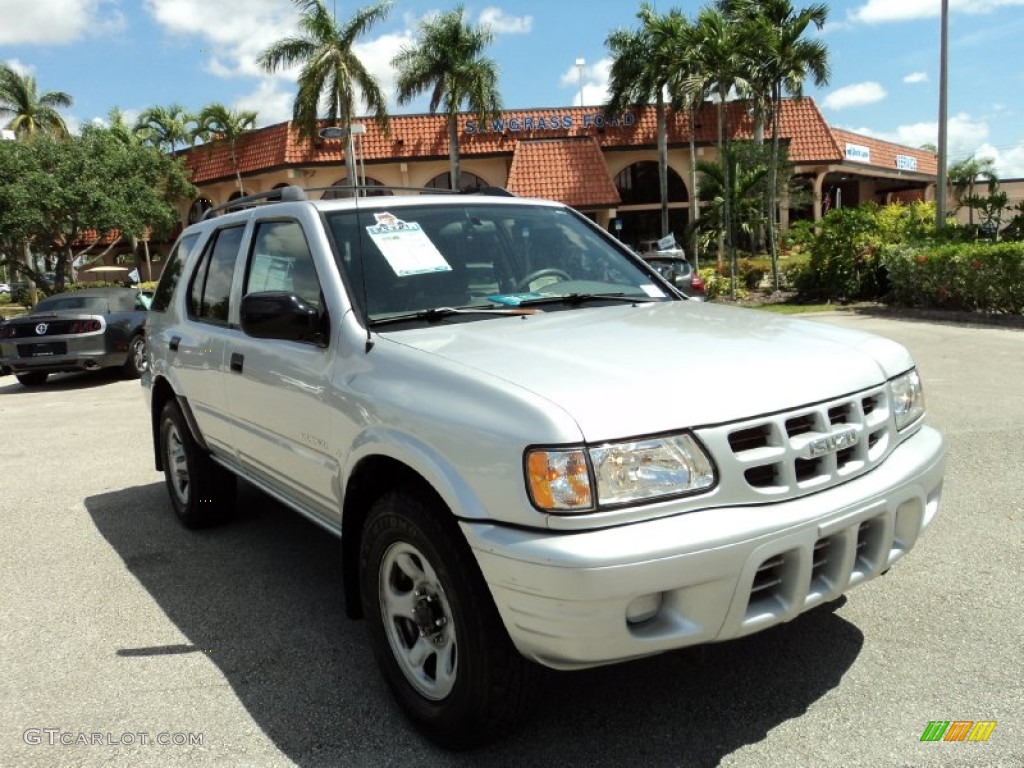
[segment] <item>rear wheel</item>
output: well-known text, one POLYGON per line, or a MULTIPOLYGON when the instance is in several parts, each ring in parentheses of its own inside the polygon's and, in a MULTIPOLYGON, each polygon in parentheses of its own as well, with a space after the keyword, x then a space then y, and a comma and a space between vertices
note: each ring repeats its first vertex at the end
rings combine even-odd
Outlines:
POLYGON ((121 370, 124 377, 131 379, 136 379, 141 377, 148 367, 147 349, 145 337, 141 334, 136 334, 129 343, 128 355, 124 364, 121 370))
POLYGON ((374 653, 384 677, 404 710, 427 736, 443 746, 454 749, 470 747, 504 735, 522 722, 540 670, 517 653, 503 626, 473 558, 449 511, 439 503, 407 490, 389 492, 372 506, 362 536, 360 559, 361 598, 374 653))
POLYGON ((23 386, 30 387, 42 386, 47 380, 48 374, 44 372, 30 372, 26 373, 16 374, 16 378, 23 386))
POLYGON ((164 406, 160 420, 160 446, 167 488, 176 515, 187 528, 198 528, 213 525, 223 521, 233 510, 237 482, 232 474, 215 463, 195 441, 178 405, 172 401, 164 406))

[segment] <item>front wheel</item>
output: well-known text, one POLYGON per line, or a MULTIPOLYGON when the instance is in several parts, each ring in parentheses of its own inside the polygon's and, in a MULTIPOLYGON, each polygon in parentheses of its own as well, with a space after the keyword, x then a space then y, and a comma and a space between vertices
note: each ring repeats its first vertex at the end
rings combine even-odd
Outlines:
POLYGON ((450 749, 468 748, 504 735, 522 722, 539 670, 516 651, 503 626, 473 558, 448 509, 411 491, 392 491, 373 505, 362 534, 360 557, 361 598, 374 654, 385 678, 405 712, 429 738, 450 749))
POLYGON ((235 477, 215 463, 195 440, 178 405, 171 400, 163 408, 160 419, 159 439, 166 484, 175 514, 187 528, 202 528, 222 522, 231 512, 234 506, 236 483, 235 477))

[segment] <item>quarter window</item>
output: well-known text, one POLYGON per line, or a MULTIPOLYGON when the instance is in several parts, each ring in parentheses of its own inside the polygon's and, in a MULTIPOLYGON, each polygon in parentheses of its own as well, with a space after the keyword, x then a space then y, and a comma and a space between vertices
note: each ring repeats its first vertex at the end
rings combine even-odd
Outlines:
POLYGON ((227 323, 229 317, 231 284, 244 227, 237 226, 221 229, 215 234, 199 262, 192 280, 188 307, 190 316, 197 319, 220 323, 227 323))

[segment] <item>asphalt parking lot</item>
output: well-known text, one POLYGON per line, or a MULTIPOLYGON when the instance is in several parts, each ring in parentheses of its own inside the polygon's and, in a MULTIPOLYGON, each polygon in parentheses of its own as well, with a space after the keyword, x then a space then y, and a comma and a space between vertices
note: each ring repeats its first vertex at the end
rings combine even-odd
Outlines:
POLYGON ((441 765, 628 766, 1024 766, 1024 618, 1019 599, 1024 545, 1024 331, 836 314, 814 319, 877 332, 906 344, 916 356, 925 384, 930 419, 947 437, 948 467, 941 515, 910 554, 885 577, 857 589, 840 603, 754 637, 604 669, 550 676, 526 729, 509 740, 470 754, 447 754, 421 739, 398 713, 374 667, 362 624, 346 621, 340 600, 337 540, 254 492, 243 490, 236 519, 222 528, 196 533, 183 530, 173 518, 162 481, 154 469, 141 386, 104 376, 56 376, 43 389, 25 390, 11 377, 0 378, 0 477, 3 530, 0 547, 0 766, 328 766, 441 765), (923 731, 934 720, 997 721, 988 742, 920 742, 923 731))

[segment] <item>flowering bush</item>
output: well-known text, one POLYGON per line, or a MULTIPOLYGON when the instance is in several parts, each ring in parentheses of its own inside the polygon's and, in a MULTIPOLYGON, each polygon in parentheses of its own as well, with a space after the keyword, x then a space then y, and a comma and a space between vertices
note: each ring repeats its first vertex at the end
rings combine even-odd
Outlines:
POLYGON ((1024 313, 1024 243, 983 243, 955 244, 940 245, 896 245, 883 248, 882 261, 887 270, 890 284, 890 299, 895 303, 907 306, 951 308, 1001 313, 1024 313))

